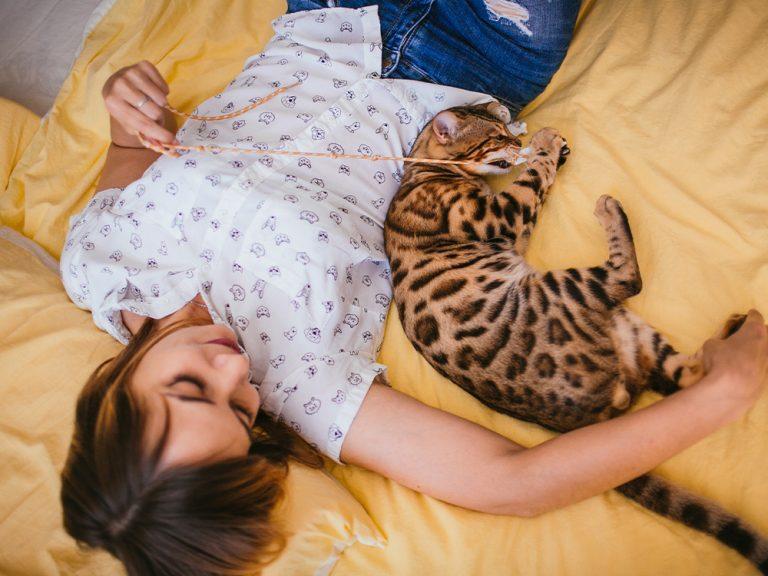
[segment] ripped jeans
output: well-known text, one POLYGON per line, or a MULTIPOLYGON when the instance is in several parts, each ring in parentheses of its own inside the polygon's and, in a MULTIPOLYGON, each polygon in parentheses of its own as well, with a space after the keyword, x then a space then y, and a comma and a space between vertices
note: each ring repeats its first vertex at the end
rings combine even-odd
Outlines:
POLYGON ((581 0, 388 0, 375 2, 371 0, 288 0, 288 13, 330 7, 356 8, 377 4, 383 43, 382 76, 424 81, 491 94, 509 107, 514 115, 544 90, 565 57, 572 35, 581 0))

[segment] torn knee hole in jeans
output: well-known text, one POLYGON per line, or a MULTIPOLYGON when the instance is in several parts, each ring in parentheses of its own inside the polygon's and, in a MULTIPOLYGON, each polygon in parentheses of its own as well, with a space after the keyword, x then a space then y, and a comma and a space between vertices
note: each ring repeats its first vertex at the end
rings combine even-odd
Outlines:
POLYGON ((526 24, 530 17, 529 11, 525 7, 518 3, 511 0, 484 0, 487 9, 491 20, 504 22, 513 24, 523 33, 528 36, 532 36, 533 34, 526 24))

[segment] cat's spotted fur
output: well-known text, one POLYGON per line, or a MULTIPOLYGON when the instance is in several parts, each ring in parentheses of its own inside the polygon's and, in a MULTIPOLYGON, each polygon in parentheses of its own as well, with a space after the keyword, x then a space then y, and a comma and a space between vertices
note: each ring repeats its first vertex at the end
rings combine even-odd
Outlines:
MULTIPOLYGON (((489 163, 481 168, 463 166, 408 163, 399 190, 389 208, 385 228, 386 249, 391 263, 396 305, 406 333, 416 348, 436 370, 493 409, 562 432, 622 414, 646 387, 667 395, 701 378, 699 360, 677 353, 660 334, 621 305, 623 301, 641 290, 641 279, 628 220, 619 202, 605 195, 598 200, 595 212, 607 235, 609 258, 600 266, 541 272, 528 265, 523 257, 540 208, 569 149, 557 131, 545 128, 533 136, 528 167, 508 189, 494 194, 482 176, 508 172, 519 141, 508 131, 509 112, 497 103, 460 107, 441 112, 422 130, 410 154, 414 157, 472 160, 489 163)), ((768 542, 742 521, 712 503, 673 486, 656 476, 644 475, 618 488, 622 493, 650 509, 712 535, 738 551, 768 573, 768 542)))

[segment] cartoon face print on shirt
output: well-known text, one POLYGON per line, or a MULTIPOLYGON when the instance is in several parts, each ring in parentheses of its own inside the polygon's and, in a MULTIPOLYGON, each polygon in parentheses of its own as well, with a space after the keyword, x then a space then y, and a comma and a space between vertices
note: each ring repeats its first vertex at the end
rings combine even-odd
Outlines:
POLYGON ((359 405, 371 380, 390 297, 389 270, 384 257, 382 226, 388 201, 397 189, 403 166, 392 160, 367 161, 270 154, 273 149, 349 154, 399 156, 433 114, 449 106, 474 103, 475 94, 445 88, 439 96, 432 85, 404 80, 380 79, 381 41, 376 11, 337 8, 291 15, 274 21, 275 33, 262 52, 247 59, 241 72, 220 92, 194 109, 202 115, 227 114, 260 103, 244 114, 221 120, 188 120, 176 136, 184 143, 242 147, 259 153, 246 154, 189 152, 178 158, 160 157, 124 194, 100 193, 70 232, 62 259, 63 276, 73 300, 94 310, 94 320, 117 337, 123 337, 115 302, 145 314, 167 314, 201 292, 218 319, 231 325, 249 353, 266 412, 298 425, 308 440, 335 458, 349 422, 336 421, 339 406, 359 405), (275 98, 266 98, 277 86, 287 89, 275 98))
POLYGON ((319 398, 312 396, 310 400, 306 403, 304 405, 305 410, 306 414, 311 415, 317 413, 320 409, 322 403, 319 398))
POLYGON ((328 437, 330 441, 335 442, 339 440, 343 437, 344 433, 342 431, 337 425, 333 424, 328 429, 328 437))
POLYGON ((317 327, 309 327, 305 329, 304 334, 307 340, 315 344, 319 343, 322 337, 321 329, 317 327))
POLYGON ((245 300, 246 293, 243 287, 237 284, 233 284, 229 290, 233 297, 235 301, 241 301, 245 300))

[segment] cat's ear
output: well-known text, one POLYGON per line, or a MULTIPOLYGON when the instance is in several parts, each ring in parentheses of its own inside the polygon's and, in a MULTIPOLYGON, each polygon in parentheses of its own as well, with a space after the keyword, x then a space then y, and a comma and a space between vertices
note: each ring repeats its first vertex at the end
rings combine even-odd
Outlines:
POLYGON ((448 110, 446 110, 437 114, 434 118, 432 123, 432 127, 437 139, 441 144, 445 144, 454 140, 458 132, 459 118, 453 113, 448 110))
POLYGON ((487 104, 486 109, 489 113, 493 115, 500 120, 505 124, 509 124, 512 120, 512 116, 508 108, 502 104, 496 101, 492 101, 487 104))

